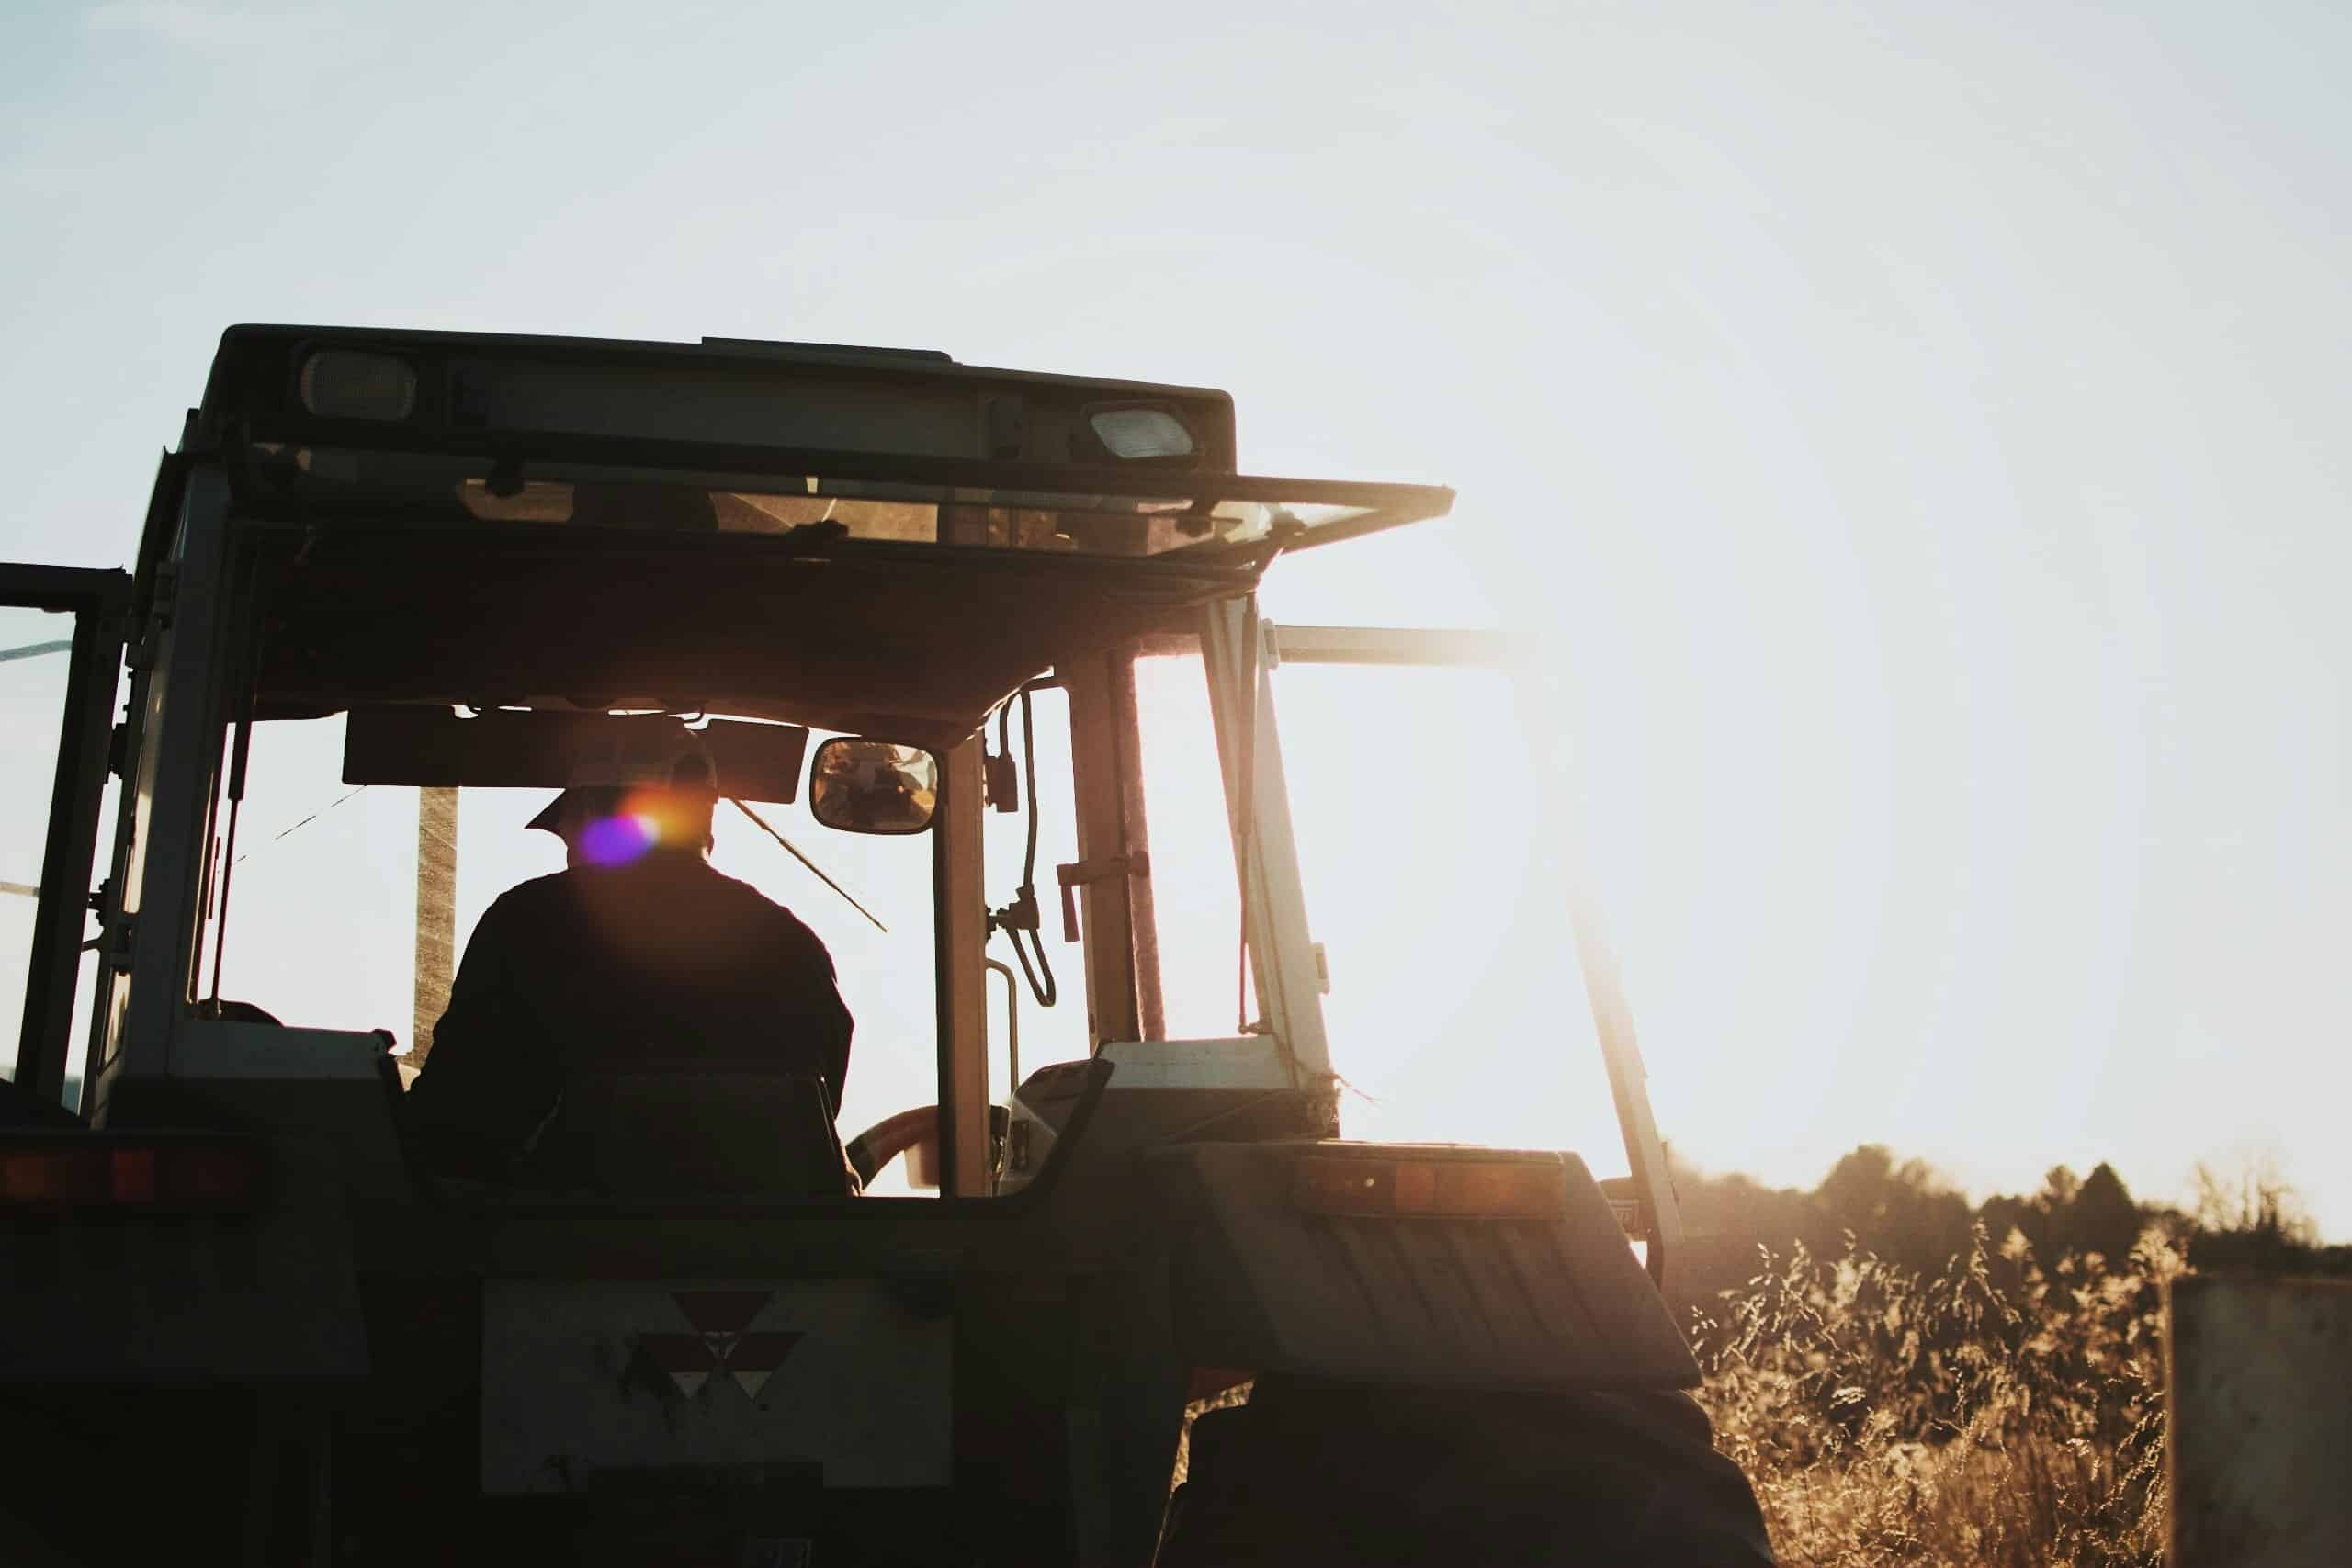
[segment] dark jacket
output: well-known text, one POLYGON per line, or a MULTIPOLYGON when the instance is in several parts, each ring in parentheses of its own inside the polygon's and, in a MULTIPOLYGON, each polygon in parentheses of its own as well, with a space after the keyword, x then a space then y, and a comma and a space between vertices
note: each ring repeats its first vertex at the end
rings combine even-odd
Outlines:
POLYGON ((645 1068, 767 1066, 820 1076, 836 1111, 847 1068, 852 1026, 824 944, 786 908, 694 856, 655 855, 622 868, 578 868, 521 884, 494 901, 473 931, 424 1067, 405 1099, 406 1124, 429 1164, 449 1173, 492 1177, 504 1169, 556 1108, 571 1074, 645 1068))

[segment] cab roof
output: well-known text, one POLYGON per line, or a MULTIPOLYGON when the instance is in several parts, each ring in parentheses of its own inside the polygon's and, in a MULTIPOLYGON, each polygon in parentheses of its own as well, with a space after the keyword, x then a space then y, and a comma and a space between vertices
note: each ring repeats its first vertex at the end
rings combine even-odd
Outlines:
POLYGON ((191 430, 191 449, 221 459, 266 607, 258 658, 260 711, 292 716, 383 703, 666 702, 953 745, 1022 681, 1077 654, 1166 629, 1192 604, 1246 592, 1282 551, 1445 513, 1453 496, 1438 487, 1261 478, 1237 472, 1232 399, 1213 389, 963 367, 939 353, 722 339, 695 344, 258 324, 228 329, 191 430))

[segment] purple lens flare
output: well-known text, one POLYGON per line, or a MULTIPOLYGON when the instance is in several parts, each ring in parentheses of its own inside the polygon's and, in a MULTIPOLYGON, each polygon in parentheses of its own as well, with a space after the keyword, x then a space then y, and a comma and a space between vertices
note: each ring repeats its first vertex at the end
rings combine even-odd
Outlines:
POLYGON ((637 860, 654 845, 658 838, 658 828, 652 817, 637 814, 623 814, 594 819, 581 833, 581 854, 592 864, 606 867, 623 865, 637 860))

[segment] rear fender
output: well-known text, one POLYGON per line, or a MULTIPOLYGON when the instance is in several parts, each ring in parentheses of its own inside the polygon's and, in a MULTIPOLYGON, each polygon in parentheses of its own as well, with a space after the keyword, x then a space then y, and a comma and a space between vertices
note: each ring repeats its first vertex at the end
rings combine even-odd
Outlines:
POLYGON ((1701 1371, 1661 1297, 1634 1258, 1611 1207, 1577 1156, 1435 1146, 1332 1143, 1193 1144, 1155 1152, 1148 1166, 1169 1213, 1170 1287, 1179 1348, 1193 1366, 1248 1368, 1325 1379, 1489 1389, 1615 1390, 1696 1387, 1701 1371), (1510 1165, 1520 1198, 1509 1213, 1404 1212, 1385 1200, 1354 1212, 1317 1201, 1300 1182, 1309 1162, 1321 1171, 1361 1167, 1363 1190, 1378 1195, 1399 1168, 1424 1182, 1434 1168, 1450 1192, 1458 1178, 1510 1165))

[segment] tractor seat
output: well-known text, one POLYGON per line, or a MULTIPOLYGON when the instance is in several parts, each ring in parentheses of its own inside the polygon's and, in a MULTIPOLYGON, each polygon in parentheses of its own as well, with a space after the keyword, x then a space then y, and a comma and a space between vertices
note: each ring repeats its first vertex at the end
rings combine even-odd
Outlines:
POLYGON ((525 1163, 537 1181, 615 1197, 675 1200, 718 1197, 805 1198, 853 1196, 859 1189, 835 1130, 824 1084, 811 1074, 682 1065, 667 1068, 647 1063, 625 1071, 572 1071, 560 1103, 525 1163))

